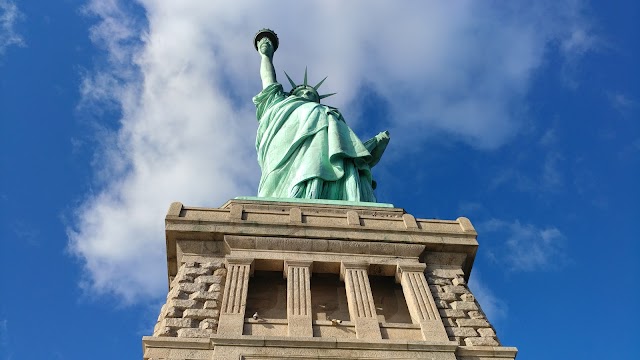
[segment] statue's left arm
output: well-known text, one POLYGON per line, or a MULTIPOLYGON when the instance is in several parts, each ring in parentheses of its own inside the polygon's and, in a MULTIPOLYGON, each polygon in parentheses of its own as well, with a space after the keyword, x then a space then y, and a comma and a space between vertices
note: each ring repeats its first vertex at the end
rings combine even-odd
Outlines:
POLYGON ((376 165, 380 160, 387 146, 390 139, 389 132, 384 130, 374 137, 364 143, 365 148, 369 151, 372 157, 371 161, 369 162, 369 166, 372 167, 376 165))

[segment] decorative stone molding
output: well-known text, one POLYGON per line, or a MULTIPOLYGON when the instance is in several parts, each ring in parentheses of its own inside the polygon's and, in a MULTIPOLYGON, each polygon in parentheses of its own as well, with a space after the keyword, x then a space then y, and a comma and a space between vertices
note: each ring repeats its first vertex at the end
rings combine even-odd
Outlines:
POLYGON ((253 259, 241 258, 227 258, 227 274, 220 315, 220 321, 219 326, 220 332, 226 335, 242 335, 243 329, 249 280, 253 259))
POLYGON ((237 235, 270 238, 300 238, 313 239, 312 244, 328 240, 354 244, 366 242, 375 243, 388 248, 397 245, 421 245, 426 251, 459 253, 465 256, 463 267, 466 278, 470 273, 478 244, 476 240, 477 234, 468 219, 462 217, 452 221, 415 218, 400 208, 294 203, 235 199, 229 201, 220 208, 204 208, 183 206, 180 202, 172 204, 165 221, 167 247, 168 275, 170 280, 176 274, 182 255, 176 245, 179 240, 199 241, 210 244, 207 250, 212 254, 224 254, 225 249, 213 243, 221 243, 224 237, 237 235))
POLYGON ((345 284, 351 320, 355 324, 356 332, 357 339, 382 339, 368 276, 368 269, 369 265, 365 263, 352 263, 342 262, 340 275, 345 284))
POLYGON ((287 306, 288 328, 288 336, 313 337, 311 303, 311 293, 310 286, 312 261, 284 261, 284 273, 287 280, 287 306))
POLYGON ((413 322, 420 325, 424 340, 436 340, 445 341, 449 340, 442 322, 436 305, 427 283, 424 273, 426 265, 421 264, 401 265, 397 266, 396 280, 401 283, 403 291, 413 322))

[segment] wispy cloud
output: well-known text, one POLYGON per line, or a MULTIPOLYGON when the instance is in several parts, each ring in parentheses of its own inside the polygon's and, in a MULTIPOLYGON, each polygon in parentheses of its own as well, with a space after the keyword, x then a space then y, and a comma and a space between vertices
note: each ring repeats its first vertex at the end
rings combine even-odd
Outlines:
POLYGON ((620 114, 625 117, 629 117, 630 113, 638 107, 639 102, 625 94, 618 92, 608 92, 607 95, 612 107, 620 114))
POLYGON ((566 175, 563 169, 565 158, 561 149, 555 127, 551 127, 541 135, 536 144, 528 145, 517 144, 517 154, 510 167, 503 163, 489 182, 489 188, 493 190, 504 187, 523 192, 539 194, 558 192, 564 188, 566 175))
POLYGON ((0 0, 0 56, 4 54, 7 48, 11 46, 24 46, 25 44, 23 37, 15 30, 16 24, 23 18, 23 14, 19 10, 15 3, 9 0, 0 0))
POLYGON ((145 2, 133 9, 123 1, 92 1, 86 6, 86 12, 97 19, 90 38, 105 52, 105 63, 85 75, 82 90, 84 111, 95 112, 109 106, 122 114, 116 130, 100 129, 100 150, 95 159, 96 191, 86 195, 69 230, 70 249, 86 263, 88 287, 94 291, 115 293, 129 302, 161 294, 166 287, 162 219, 171 200, 196 205, 217 206, 233 196, 254 194, 259 176, 253 146, 255 119, 251 97, 259 91, 259 59, 250 42, 255 31, 269 25, 281 35, 281 45, 274 59, 278 72, 301 73, 307 64, 311 74, 330 74, 323 88, 341 95, 329 104, 340 107, 350 123, 357 128, 367 123, 348 114, 362 114, 358 99, 364 83, 390 105, 390 125, 396 146, 414 148, 436 133, 481 149, 496 148, 511 140, 521 125, 521 117, 515 115, 547 50, 569 35, 568 27, 581 29, 580 6, 556 6, 556 1, 504 5, 504 9, 470 1, 443 4, 427 2, 376 3, 321 1, 270 3, 236 1, 229 3, 202 1, 175 1, 145 2))
POLYGON ((504 266, 510 271, 540 271, 556 269, 566 264, 568 258, 565 252, 566 238, 560 230, 553 226, 541 227, 531 224, 523 224, 518 220, 509 222, 497 219, 492 219, 479 225, 480 229, 485 232, 488 239, 485 243, 492 244, 488 252, 494 261, 504 266))
POLYGON ((39 229, 32 224, 26 222, 22 220, 17 220, 13 222, 11 227, 14 234, 21 242, 28 244, 31 246, 35 246, 39 245, 39 241, 40 233, 39 229))
POLYGON ((506 318, 508 313, 508 306, 503 300, 496 296, 494 292, 488 287, 477 270, 474 270, 469 282, 469 287, 472 292, 481 306, 483 311, 487 317, 488 320, 495 326, 500 323, 500 321, 506 318))
POLYGON ((7 359, 11 358, 11 354, 9 354, 8 343, 9 345, 9 339, 8 320, 6 319, 0 319, 0 355, 3 355, 7 359))

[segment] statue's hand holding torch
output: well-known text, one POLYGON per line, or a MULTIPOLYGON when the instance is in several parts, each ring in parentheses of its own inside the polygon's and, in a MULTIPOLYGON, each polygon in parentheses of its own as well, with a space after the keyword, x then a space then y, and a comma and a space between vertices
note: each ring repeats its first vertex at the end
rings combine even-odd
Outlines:
POLYGON ((274 53, 277 49, 279 44, 279 40, 275 32, 269 29, 262 29, 255 35, 254 40, 254 46, 258 52, 262 55, 272 58, 274 53))

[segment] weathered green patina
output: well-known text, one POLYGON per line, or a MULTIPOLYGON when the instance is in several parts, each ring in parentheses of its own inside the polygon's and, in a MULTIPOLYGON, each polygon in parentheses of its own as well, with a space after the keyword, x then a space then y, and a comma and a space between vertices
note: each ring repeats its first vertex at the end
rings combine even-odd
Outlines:
POLYGON ((258 160, 262 173, 258 191, 258 197, 319 199, 340 200, 364 202, 376 202, 373 190, 375 186, 371 174, 371 168, 378 163, 389 141, 389 135, 386 131, 363 143, 347 125, 341 113, 336 108, 320 104, 320 100, 330 95, 319 95, 317 90, 324 80, 314 87, 307 84, 307 75, 306 70, 303 84, 297 85, 287 76, 292 86, 291 92, 285 93, 281 84, 277 83, 273 60, 273 55, 278 43, 277 35, 269 30, 263 30, 256 37, 255 44, 261 56, 261 74, 263 90, 253 98, 257 111, 257 116, 259 123, 256 140, 258 160))

